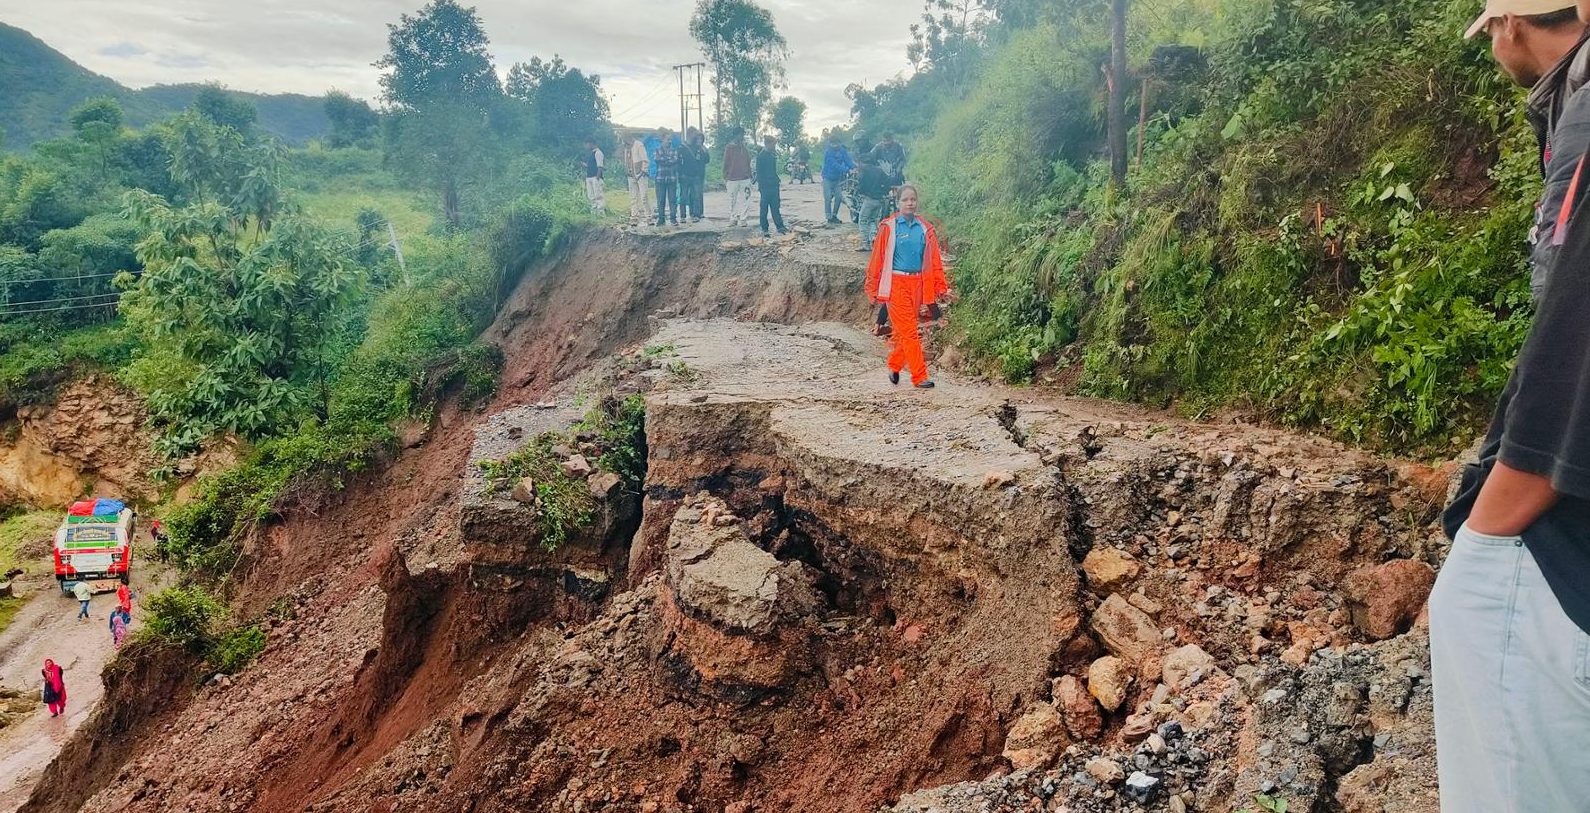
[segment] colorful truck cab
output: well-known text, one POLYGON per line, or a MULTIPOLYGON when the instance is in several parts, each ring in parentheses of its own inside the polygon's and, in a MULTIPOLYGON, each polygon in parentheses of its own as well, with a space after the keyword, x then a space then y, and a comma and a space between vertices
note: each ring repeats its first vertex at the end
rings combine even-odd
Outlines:
POLYGON ((55 534, 54 555, 56 577, 64 591, 77 581, 86 581, 96 589, 114 589, 114 582, 129 583, 136 513, 119 500, 96 499, 75 502, 55 534))

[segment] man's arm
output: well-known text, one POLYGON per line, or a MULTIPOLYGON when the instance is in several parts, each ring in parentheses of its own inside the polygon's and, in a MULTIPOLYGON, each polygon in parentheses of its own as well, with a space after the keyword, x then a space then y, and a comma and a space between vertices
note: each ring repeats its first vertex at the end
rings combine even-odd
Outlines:
POLYGON ((1474 532, 1496 536, 1515 536, 1520 534, 1556 503, 1558 495, 1547 477, 1519 470, 1499 461, 1494 466, 1477 497, 1467 523, 1474 532))

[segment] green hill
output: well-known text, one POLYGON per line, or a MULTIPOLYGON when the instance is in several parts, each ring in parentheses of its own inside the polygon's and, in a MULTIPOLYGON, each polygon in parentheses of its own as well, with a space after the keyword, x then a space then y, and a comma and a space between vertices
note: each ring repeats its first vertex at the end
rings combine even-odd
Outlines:
MULTIPOLYGON (((34 142, 68 132, 67 118, 71 110, 86 99, 105 95, 117 98, 123 106, 129 125, 142 126, 185 108, 203 86, 196 84, 160 85, 140 90, 129 89, 111 79, 89 71, 22 29, 0 23, 0 126, 4 131, 4 147, 13 150, 26 148, 34 142)), ((319 98, 297 94, 261 94, 227 91, 255 105, 260 127, 294 145, 303 145, 330 129, 319 98)))

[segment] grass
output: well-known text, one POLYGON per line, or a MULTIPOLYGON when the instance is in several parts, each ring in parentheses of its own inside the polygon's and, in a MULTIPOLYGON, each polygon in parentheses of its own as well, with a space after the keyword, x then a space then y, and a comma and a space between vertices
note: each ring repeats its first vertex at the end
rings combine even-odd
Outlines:
MULTIPOLYGON (((48 560, 47 555, 32 555, 28 548, 43 540, 42 547, 47 551, 51 534, 60 522, 60 513, 49 511, 33 511, 13 516, 0 522, 0 574, 19 567, 30 572, 39 572, 48 560)), ((8 628, 27 601, 26 597, 13 597, 0 599, 0 633, 8 628)))

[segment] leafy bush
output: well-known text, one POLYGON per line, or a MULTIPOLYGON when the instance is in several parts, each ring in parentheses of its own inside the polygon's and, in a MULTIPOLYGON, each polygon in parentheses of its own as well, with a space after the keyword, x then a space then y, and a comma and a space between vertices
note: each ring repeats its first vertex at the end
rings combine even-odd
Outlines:
POLYGON ((200 586, 166 588, 144 600, 146 634, 168 643, 182 647, 195 654, 206 654, 213 645, 216 624, 227 614, 225 607, 200 586))
POLYGON ((234 628, 219 637, 209 655, 209 663, 215 671, 225 674, 236 674, 242 671, 255 660, 264 649, 267 643, 266 633, 258 624, 234 628))

